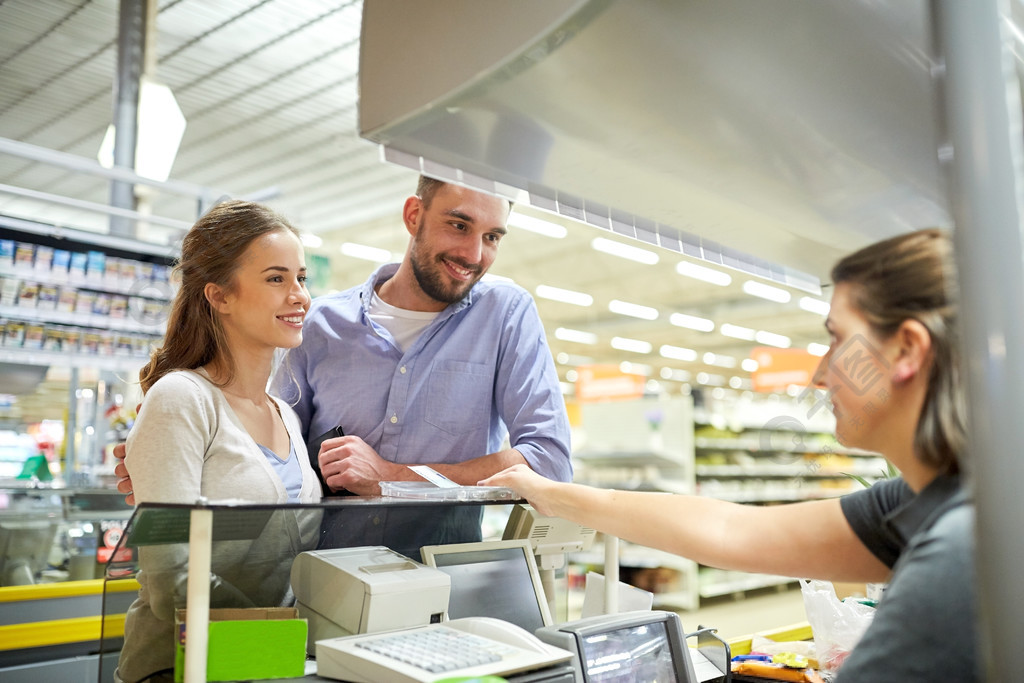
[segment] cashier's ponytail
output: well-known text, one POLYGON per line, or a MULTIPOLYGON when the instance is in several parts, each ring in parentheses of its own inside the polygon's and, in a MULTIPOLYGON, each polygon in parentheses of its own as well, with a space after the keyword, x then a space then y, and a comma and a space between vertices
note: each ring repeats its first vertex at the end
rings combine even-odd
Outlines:
POLYGON ((214 283, 230 293, 234 286, 234 276, 243 254, 253 241, 266 234, 281 230, 287 230, 298 236, 298 232, 284 218, 265 206, 250 202, 234 200, 221 203, 213 207, 194 224, 183 240, 180 259, 175 267, 175 275, 180 280, 179 289, 172 303, 163 346, 153 352, 149 363, 140 371, 140 383, 144 393, 163 376, 174 370, 199 368, 217 359, 224 373, 219 384, 226 385, 234 376, 234 364, 219 316, 207 299, 204 291, 207 283, 214 283))
POLYGON ((931 338, 933 352, 928 387, 915 433, 915 450, 922 461, 943 471, 954 473, 960 469, 959 459, 966 445, 965 415, 960 368, 956 271, 953 262, 951 237, 941 230, 929 229, 902 235, 876 243, 840 260, 832 271, 832 282, 854 284, 854 302, 880 337, 889 338, 908 319, 916 320, 926 328, 931 338))

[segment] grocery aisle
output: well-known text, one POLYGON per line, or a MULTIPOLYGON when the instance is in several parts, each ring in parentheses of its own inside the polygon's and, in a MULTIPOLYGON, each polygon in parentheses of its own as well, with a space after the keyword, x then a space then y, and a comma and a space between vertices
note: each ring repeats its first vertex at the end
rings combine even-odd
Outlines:
POLYGON ((770 590, 748 594, 740 599, 726 597, 704 602, 698 610, 678 612, 684 629, 688 632, 696 631, 698 625, 715 627, 724 639, 730 640, 807 621, 800 589, 793 586, 782 591, 770 590))

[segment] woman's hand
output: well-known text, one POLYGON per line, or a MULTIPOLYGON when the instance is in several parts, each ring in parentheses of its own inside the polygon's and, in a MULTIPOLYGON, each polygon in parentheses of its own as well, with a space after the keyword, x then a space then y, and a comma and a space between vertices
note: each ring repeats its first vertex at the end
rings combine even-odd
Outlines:
POLYGON ((481 481, 479 485, 508 487, 524 498, 540 513, 546 516, 553 516, 552 503, 555 497, 554 492, 560 484, 533 471, 529 466, 522 464, 516 464, 497 473, 481 481))

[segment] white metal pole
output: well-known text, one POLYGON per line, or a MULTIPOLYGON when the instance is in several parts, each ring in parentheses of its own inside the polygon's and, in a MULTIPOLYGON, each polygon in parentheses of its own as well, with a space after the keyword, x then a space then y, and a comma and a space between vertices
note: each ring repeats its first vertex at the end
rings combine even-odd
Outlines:
POLYGON ((205 683, 206 679, 208 647, 210 582, 213 510, 199 508, 191 510, 190 517, 189 551, 186 610, 185 683, 205 683))

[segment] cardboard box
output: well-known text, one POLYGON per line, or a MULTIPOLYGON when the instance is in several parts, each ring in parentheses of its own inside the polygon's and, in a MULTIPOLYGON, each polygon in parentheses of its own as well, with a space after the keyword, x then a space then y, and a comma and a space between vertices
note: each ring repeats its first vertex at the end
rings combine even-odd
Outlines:
MULTIPOLYGON (((210 609, 209 637, 206 681, 229 681, 282 678, 301 678, 305 672, 307 621, 299 618, 295 607, 210 609)), ((185 644, 185 609, 178 609, 176 613, 176 630, 179 639, 176 645, 175 680, 179 683, 184 680, 185 644)))

